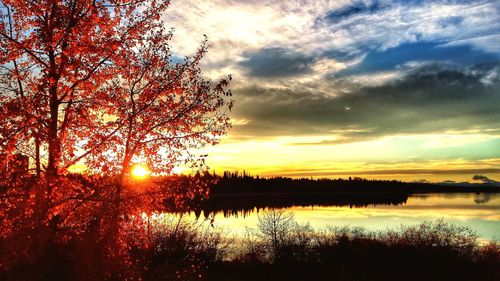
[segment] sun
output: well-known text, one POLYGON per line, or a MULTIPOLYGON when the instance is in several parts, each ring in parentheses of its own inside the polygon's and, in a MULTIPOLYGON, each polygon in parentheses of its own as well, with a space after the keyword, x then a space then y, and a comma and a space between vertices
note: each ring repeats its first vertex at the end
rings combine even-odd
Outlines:
POLYGON ((147 166, 142 164, 137 164, 132 167, 131 174, 134 178, 141 179, 145 178, 146 177, 151 173, 147 166))

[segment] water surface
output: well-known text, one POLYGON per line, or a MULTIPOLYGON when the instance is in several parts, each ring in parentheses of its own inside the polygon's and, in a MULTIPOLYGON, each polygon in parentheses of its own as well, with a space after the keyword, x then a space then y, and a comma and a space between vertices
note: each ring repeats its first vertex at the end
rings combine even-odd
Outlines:
MULTIPOLYGON (((418 224, 427 220, 444 219, 455 224, 467 226, 477 232, 480 238, 490 240, 500 240, 500 193, 481 193, 477 194, 467 193, 444 193, 442 194, 422 194, 410 195, 405 202, 398 204, 374 204, 361 206, 357 205, 333 206, 317 206, 313 205, 307 206, 296 206, 281 208, 294 214, 297 221, 301 223, 308 223, 315 229, 322 229, 328 226, 341 226, 346 225, 363 227, 372 231, 399 228, 402 224, 407 225, 418 224)), ((223 229, 230 234, 237 236, 243 236, 247 229, 256 229, 259 214, 267 208, 255 208, 251 210, 232 211, 230 212, 221 210, 214 213, 214 226, 223 229)))

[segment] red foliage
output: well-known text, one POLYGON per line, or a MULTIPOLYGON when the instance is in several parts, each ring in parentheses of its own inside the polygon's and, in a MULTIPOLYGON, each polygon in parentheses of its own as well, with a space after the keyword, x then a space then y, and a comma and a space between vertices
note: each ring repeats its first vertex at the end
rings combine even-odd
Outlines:
MULTIPOLYGON (((203 160, 189 151, 216 143, 230 126, 226 111, 232 108, 231 93, 228 89, 230 78, 213 83, 203 78, 199 66, 200 61, 207 50, 206 39, 195 55, 181 63, 173 63, 169 43, 173 33, 166 30, 161 16, 170 3, 166 0, 61 0, 5 0, 0 3, 0 137, 0 162, 6 163, 21 153, 34 160, 36 175, 19 175, 0 170, 0 176, 8 181, 0 182, 0 249, 0 269, 14 269, 22 262, 31 264, 48 253, 58 256, 57 248, 63 245, 83 256, 81 273, 98 271, 85 270, 85 263, 89 267, 102 267, 102 273, 123 277, 125 273, 108 272, 119 267, 105 264, 116 262, 126 267, 131 261, 126 257, 127 243, 122 235, 125 226, 130 224, 130 218, 144 212, 184 209, 202 195, 206 195, 210 177, 202 176, 170 178, 159 183, 130 183, 126 176, 133 162, 143 158, 154 172, 170 172, 173 167, 184 163, 203 168, 203 160), (67 168, 79 161, 84 161, 90 169, 88 175, 67 175, 67 168)), ((100 279, 88 275, 87 279, 100 279)))
POLYGON ((0 63, 2 67, 0 84, 4 90, 1 95, 0 148, 9 154, 15 152, 25 153, 34 158, 36 163, 46 162, 46 171, 53 175, 64 173, 69 166, 83 159, 95 172, 125 173, 134 157, 143 156, 155 170, 168 171, 179 162, 191 162, 193 158, 186 149, 216 143, 230 125, 225 111, 232 106, 232 101, 225 99, 232 94, 227 89, 229 78, 213 84, 202 78, 198 65, 206 50, 206 41, 194 56, 183 63, 172 63, 169 42, 173 34, 165 29, 165 23, 159 19, 170 1, 76 0, 54 1, 2 1, 0 25, 0 63), (47 153, 45 160, 40 150, 47 153))

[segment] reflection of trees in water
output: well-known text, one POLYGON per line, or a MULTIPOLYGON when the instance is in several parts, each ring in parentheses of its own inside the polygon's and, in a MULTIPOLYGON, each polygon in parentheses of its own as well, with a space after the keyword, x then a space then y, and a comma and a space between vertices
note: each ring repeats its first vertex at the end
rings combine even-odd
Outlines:
POLYGON ((477 204, 483 204, 489 202, 491 198, 491 195, 487 193, 476 193, 474 197, 474 202, 477 204))
POLYGON ((421 201, 441 199, 458 199, 469 200, 472 198, 476 204, 483 204, 489 202, 494 194, 498 194, 498 192, 494 193, 488 192, 474 192, 476 193, 470 192, 466 193, 462 192, 456 193, 445 193, 441 194, 437 193, 415 194, 410 195, 411 198, 417 198, 421 201))
POLYGON ((492 186, 449 186, 424 183, 408 183, 393 181, 368 180, 357 178, 347 180, 341 179, 295 179, 278 177, 274 178, 262 178, 249 176, 245 173, 241 174, 225 172, 223 177, 220 177, 218 183, 210 188, 210 195, 208 199, 192 207, 197 217, 203 212, 205 217, 218 213, 223 213, 225 217, 236 216, 241 216, 245 217, 254 212, 258 212, 263 209, 279 209, 295 207, 342 207, 346 206, 352 207, 364 207, 380 205, 401 205, 406 203, 409 196, 425 199, 430 195, 442 194, 443 198, 461 197, 466 193, 469 199, 472 194, 478 192, 500 192, 500 188, 492 186))
POLYGON ((258 212, 267 209, 279 209, 295 207, 343 207, 348 206, 351 208, 355 208, 382 205, 402 205, 406 203, 408 198, 408 193, 384 194, 379 193, 345 194, 326 194, 322 193, 310 194, 288 194, 259 194, 237 195, 222 195, 214 196, 203 202, 199 209, 195 212, 197 217, 201 215, 201 210, 206 218, 212 214, 223 212, 224 217, 237 216, 241 216, 246 217, 254 212, 258 212))

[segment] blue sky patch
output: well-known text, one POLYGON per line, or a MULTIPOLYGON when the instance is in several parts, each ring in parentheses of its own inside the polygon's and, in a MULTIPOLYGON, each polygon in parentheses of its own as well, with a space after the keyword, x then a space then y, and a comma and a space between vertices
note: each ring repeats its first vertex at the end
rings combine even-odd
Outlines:
POLYGON ((407 43, 383 51, 373 50, 369 52, 361 63, 343 71, 338 74, 343 75, 357 74, 381 71, 393 70, 409 62, 417 61, 420 62, 428 62, 435 61, 450 62, 461 65, 467 65, 491 62, 495 62, 500 60, 500 54, 487 53, 481 50, 475 49, 468 45, 450 46, 443 46, 442 43, 432 42, 418 42, 416 43, 407 43))

